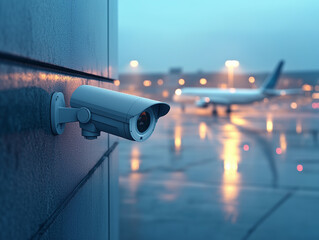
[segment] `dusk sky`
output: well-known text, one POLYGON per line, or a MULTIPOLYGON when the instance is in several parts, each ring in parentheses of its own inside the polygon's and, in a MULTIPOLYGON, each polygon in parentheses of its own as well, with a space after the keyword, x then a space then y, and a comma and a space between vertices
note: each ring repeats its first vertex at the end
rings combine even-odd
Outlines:
POLYGON ((130 72, 129 62, 134 59, 140 62, 139 71, 148 73, 155 72, 167 72, 170 67, 181 67, 184 72, 194 72, 200 70, 208 72, 224 70, 224 61, 230 59, 240 60, 240 71, 248 72, 271 71, 280 59, 286 60, 285 70, 319 70, 319 0, 276 0, 259 1, 253 0, 226 0, 222 1, 202 0, 197 1, 185 0, 119 0, 119 64, 120 72, 130 72))

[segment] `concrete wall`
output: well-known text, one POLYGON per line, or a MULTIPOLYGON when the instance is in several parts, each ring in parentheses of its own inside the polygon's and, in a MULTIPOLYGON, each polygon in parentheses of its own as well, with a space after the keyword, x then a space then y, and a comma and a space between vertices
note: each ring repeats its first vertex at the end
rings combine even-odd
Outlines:
POLYGON ((68 106, 72 92, 80 85, 87 84, 115 90, 112 79, 117 78, 117 0, 77 1, 49 0, 41 1, 32 0, 28 1, 11 0, 0 2, 0 169, 0 239, 117 239, 118 231, 118 204, 117 142, 117 138, 104 133, 96 140, 89 141, 83 138, 78 123, 67 124, 64 133, 59 136, 53 136, 50 129, 49 110, 51 93, 55 91, 63 92, 68 106))

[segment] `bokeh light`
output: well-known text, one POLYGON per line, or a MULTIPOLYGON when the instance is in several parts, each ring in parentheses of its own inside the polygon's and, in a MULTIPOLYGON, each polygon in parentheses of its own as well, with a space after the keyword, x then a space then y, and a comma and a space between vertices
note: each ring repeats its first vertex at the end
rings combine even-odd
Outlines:
POLYGON ((200 79, 200 84, 202 85, 206 85, 207 83, 207 79, 203 78, 200 79))
POLYGON ((296 102, 292 102, 290 105, 291 109, 297 109, 298 106, 296 102))
POLYGON ((246 143, 243 147, 244 151, 249 151, 249 145, 247 144, 246 143))
POLYGON ((182 85, 181 86, 185 84, 185 80, 181 78, 182 79, 179 79, 178 83, 180 84, 178 85, 182 85))
POLYGON ((158 79, 157 83, 159 86, 163 85, 164 81, 162 79, 158 79))
POLYGON ((130 61, 130 66, 133 68, 137 68, 139 66, 139 62, 137 60, 134 60, 130 61))
POLYGON ((299 172, 303 171, 303 165, 299 164, 297 166, 297 171, 299 171, 299 172))
POLYGON ((153 83, 149 80, 144 80, 143 83, 144 86, 147 87, 151 86, 152 84, 153 83))
POLYGON ((175 94, 179 96, 180 94, 181 96, 182 90, 180 89, 176 89, 175 92, 175 94))
POLYGON ((281 155, 282 153, 282 149, 279 147, 277 147, 276 150, 276 154, 281 155))
POLYGON ((169 91, 168 90, 164 90, 162 93, 162 97, 167 98, 169 97, 169 91))
POLYGON ((120 84, 120 80, 114 80, 114 84, 115 86, 119 86, 120 84))
POLYGON ((251 84, 255 83, 255 78, 252 76, 250 76, 248 80, 250 84, 251 82, 251 84))

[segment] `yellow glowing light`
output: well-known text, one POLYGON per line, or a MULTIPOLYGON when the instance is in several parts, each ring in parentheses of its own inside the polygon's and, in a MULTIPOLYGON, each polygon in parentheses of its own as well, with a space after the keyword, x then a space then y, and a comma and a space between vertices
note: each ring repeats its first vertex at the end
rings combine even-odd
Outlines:
POLYGON ((205 122, 201 122, 199 126, 199 133, 200 139, 204 140, 205 139, 206 139, 207 130, 207 126, 205 122))
POLYGON ((228 68, 234 68, 239 67, 239 61, 235 60, 229 60, 225 61, 225 66, 228 68))
POLYGON ((149 80, 144 80, 143 83, 144 86, 147 87, 151 86, 152 84, 153 83, 149 80))
POLYGON ((162 79, 158 79, 157 84, 160 86, 164 84, 162 83, 164 83, 162 79))
POLYGON ((47 75, 48 74, 43 73, 39 73, 39 77, 41 80, 45 80, 47 75))
POLYGON ((234 223, 237 221, 238 213, 238 208, 236 204, 239 193, 240 179, 240 173, 238 173, 238 164, 241 155, 239 151, 238 144, 239 146, 240 133, 236 127, 232 124, 228 124, 224 127, 225 129, 226 137, 223 142, 224 147, 223 150, 224 168, 224 172, 222 182, 222 202, 224 206, 223 208, 227 216, 229 216, 231 221, 234 223))
POLYGON ((226 172, 230 173, 237 172, 238 166, 238 164, 234 161, 225 161, 224 166, 225 173, 226 172))
POLYGON ((247 126, 248 124, 248 123, 245 119, 240 117, 237 115, 231 115, 230 119, 231 123, 232 123, 238 126, 247 126))
POLYGON ((266 129, 268 133, 271 133, 273 130, 273 122, 271 118, 272 117, 268 117, 266 124, 266 129))
POLYGON ((165 98, 168 98, 169 96, 169 91, 165 90, 162 92, 162 96, 165 98))
POLYGON ((223 152, 224 164, 224 172, 229 174, 233 174, 237 172, 240 155, 238 148, 239 140, 239 133, 237 129, 234 125, 228 124, 224 126, 226 127, 225 128, 228 138, 224 140, 224 148, 223 152))
POLYGON ((302 134, 302 124, 300 120, 298 120, 296 124, 296 133, 300 134, 301 132, 302 134))
POLYGON ((182 143, 182 130, 181 126, 176 126, 175 129, 174 141, 175 147, 175 151, 178 152, 180 151, 182 143))
POLYGON ((138 171, 140 166, 140 162, 139 157, 140 157, 140 153, 139 149, 135 146, 132 148, 131 155, 131 170, 134 171, 138 171))
POLYGON ((313 99, 319 99, 319 93, 313 93, 312 96, 313 99))
POLYGON ((179 79, 178 83, 180 84, 178 85, 182 85, 181 86, 185 84, 185 80, 181 78, 182 79, 179 79))
POLYGON ((293 109, 297 109, 298 106, 296 102, 292 102, 290 105, 291 108, 293 109))
POLYGON ((221 85, 220 83, 220 88, 225 89, 227 88, 227 84, 223 83, 221 85))
POLYGON ((250 84, 251 82, 251 84, 255 83, 255 78, 252 76, 250 76, 248 80, 250 84))
POLYGON ((234 83, 233 85, 234 79, 234 69, 238 67, 239 65, 239 61, 235 60, 227 60, 225 63, 226 68, 227 66, 228 72, 228 86, 229 88, 233 87, 234 83))
POLYGON ((200 79, 200 84, 202 85, 206 85, 207 83, 207 79, 203 78, 200 79))
POLYGON ((226 171, 225 171, 223 175, 222 184, 222 198, 224 207, 223 208, 223 209, 229 218, 230 217, 231 222, 235 223, 237 221, 238 213, 238 208, 236 204, 239 193, 239 187, 237 186, 240 186, 241 178, 240 173, 237 172, 237 171, 230 173, 226 171))
POLYGON ((119 86, 120 84, 120 80, 114 80, 114 84, 115 86, 119 86))
POLYGON ((312 86, 308 84, 304 84, 302 87, 303 91, 312 91, 313 87, 312 86))
POLYGON ((140 63, 136 60, 132 60, 131 62, 130 60, 130 66, 133 68, 137 68, 139 64, 140 63))
POLYGON ((181 138, 179 137, 175 137, 175 148, 178 152, 180 150, 181 144, 181 138))
POLYGON ((282 152, 286 152, 287 147, 287 143, 285 134, 281 133, 283 134, 280 134, 280 147, 282 150, 282 152))
POLYGON ((182 94, 182 90, 180 89, 176 89, 175 92, 175 94, 179 96, 180 95, 182 94))
POLYGON ((140 163, 138 159, 132 159, 131 162, 131 169, 132 171, 136 171, 139 170, 140 163))

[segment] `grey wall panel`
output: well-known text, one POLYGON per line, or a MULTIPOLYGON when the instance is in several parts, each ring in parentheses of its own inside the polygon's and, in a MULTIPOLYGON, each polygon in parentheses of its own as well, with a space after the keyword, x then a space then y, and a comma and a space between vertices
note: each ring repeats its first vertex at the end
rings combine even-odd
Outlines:
POLYGON ((109 21, 113 23, 109 25, 109 36, 108 46, 109 58, 109 63, 108 61, 109 67, 109 77, 114 79, 118 79, 119 76, 118 71, 118 27, 117 29, 118 23, 118 5, 117 1, 109 1, 109 7, 108 5, 109 11, 109 21))
POLYGON ((108 0, 103 0, 88 1, 86 0, 69 1, 57 0, 53 1, 45 0, 41 1, 37 0, 19 1, 21 0, 12 0, 8 1, 0 1, 0 51, 7 52, 74 69, 104 76, 108 76, 108 53, 107 49, 108 45, 108 0))
MULTIPOLYGON (((118 23, 118 5, 117 1, 109 1, 109 21, 113 23, 109 25, 109 37, 108 45, 109 59, 108 63, 109 73, 109 77, 113 79, 117 79, 119 78, 118 67, 118 27, 117 29, 118 23)), ((110 135, 109 138, 109 145, 119 140, 117 136, 110 135)), ((113 90, 117 90, 119 88, 114 86, 113 90)))
POLYGON ((118 158, 118 151, 116 148, 115 151, 110 155, 108 165, 109 163, 109 168, 110 172, 109 177, 109 190, 110 194, 109 199, 109 216, 110 222, 109 220, 110 232, 110 239, 115 240, 115 239, 119 239, 119 184, 118 171, 119 173, 118 165, 119 167, 118 158))
MULTIPOLYGON (((79 86, 85 84, 116 90, 114 84, 79 77, 66 73, 62 74, 53 69, 41 70, 36 66, 25 65, 3 59, 4 54, 0 55, 0 230, 0 239, 27 239, 31 237, 50 239, 117 239, 118 223, 118 195, 117 150, 112 151, 112 155, 84 182, 105 151, 109 151, 118 139, 105 133, 96 140, 91 141, 83 139, 78 123, 67 124, 64 134, 53 137, 49 127, 50 101, 50 94, 56 90, 64 93, 67 106, 74 90, 79 86)), ((26 1, 13 0, 9 1, 0 1, 0 53, 9 53, 52 64, 106 77, 117 78, 117 17, 116 0, 41 1, 35 0, 26 1)))
MULTIPOLYGON (((82 137, 80 129, 76 123, 68 124, 63 134, 59 136, 53 136, 50 131, 49 124, 49 114, 50 94, 54 91, 62 91, 65 95, 67 104, 73 91, 79 86, 88 82, 86 79, 76 78, 50 73, 36 71, 1 63, 0 68, 0 151, 0 227, 7 231, 0 231, 0 239, 24 239, 31 236, 37 231, 39 227, 52 213, 100 158, 108 146, 108 135, 104 134, 96 140, 92 141, 86 140, 82 137)), ((88 81, 109 88, 112 84, 88 81)), ((92 192, 92 197, 98 197, 97 192, 92 192)))
MULTIPOLYGON (((111 171, 110 178, 110 219, 113 219, 110 222, 110 239, 119 239, 119 194, 118 163, 118 159, 117 148, 110 157, 109 165, 110 173, 111 171)), ((108 1, 109 17, 109 21, 113 24, 109 24, 109 39, 108 44, 109 62, 108 60, 109 68, 109 77, 114 79, 118 79, 118 32, 118 5, 117 1, 108 1)), ((118 137, 109 134, 109 146, 111 146, 114 142, 118 141, 118 137)))
POLYGON ((109 239, 109 222, 108 193, 107 189, 108 183, 108 163, 109 159, 107 158, 83 187, 74 197, 62 212, 57 217, 43 237, 43 239, 77 240, 98 239, 109 239))

